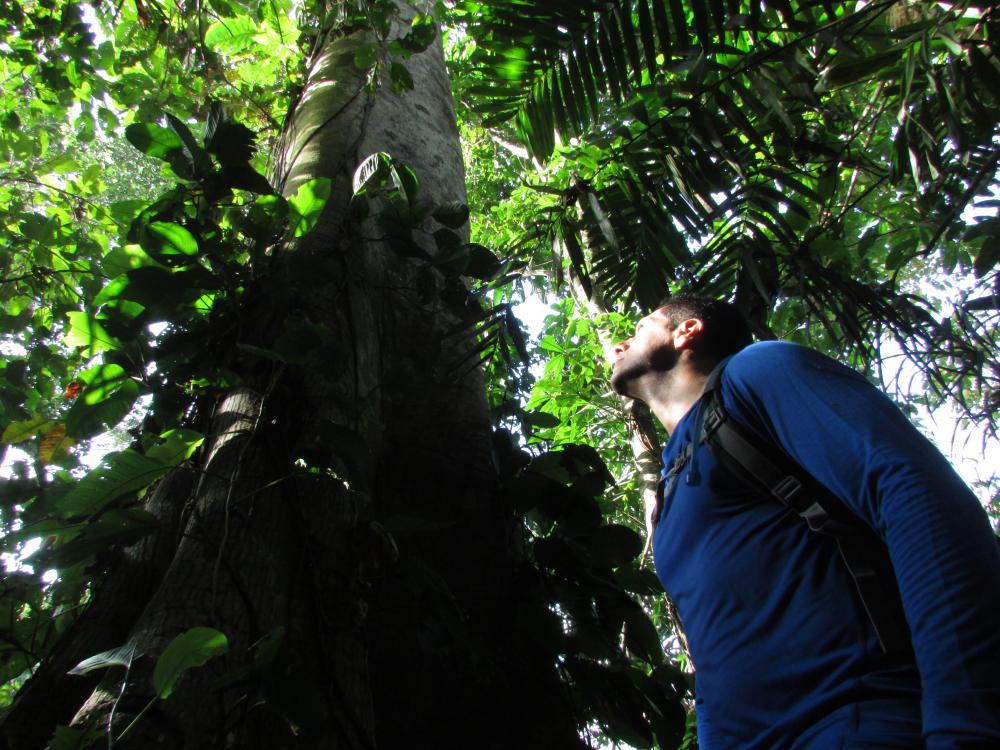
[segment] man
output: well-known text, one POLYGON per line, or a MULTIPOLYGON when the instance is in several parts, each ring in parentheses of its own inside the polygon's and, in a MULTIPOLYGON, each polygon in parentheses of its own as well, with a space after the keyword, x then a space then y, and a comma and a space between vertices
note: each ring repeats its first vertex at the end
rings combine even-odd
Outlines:
POLYGON ((616 346, 612 385, 616 392, 646 402, 671 436, 662 456, 668 468, 689 444, 693 451, 662 496, 652 545, 657 575, 678 606, 696 669, 698 729, 700 750, 788 750, 1000 748, 1000 552, 982 507, 937 450, 920 435, 893 404, 859 374, 810 349, 786 342, 752 343, 747 324, 731 306, 704 298, 676 297, 638 323, 633 337, 616 346), (714 367, 729 354, 718 386, 724 409, 747 433, 782 449, 887 544, 913 645, 884 651, 833 538, 811 531, 804 520, 722 465, 710 447, 698 439, 703 389, 714 367))

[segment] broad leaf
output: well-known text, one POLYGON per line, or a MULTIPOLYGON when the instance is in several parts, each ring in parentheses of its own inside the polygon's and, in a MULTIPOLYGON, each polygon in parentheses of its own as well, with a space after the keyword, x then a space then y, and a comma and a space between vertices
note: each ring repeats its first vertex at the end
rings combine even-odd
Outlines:
POLYGON ((436 25, 432 16, 428 14, 419 13, 412 19, 410 31, 403 37, 394 41, 406 56, 423 51, 435 40, 437 32, 436 25))
POLYGON ((108 364, 95 367, 77 376, 86 385, 65 418, 68 433, 78 439, 88 438, 103 430, 113 427, 129 412, 139 395, 139 385, 117 364, 108 364))
POLYGON ((206 627, 194 627, 174 638, 159 657, 154 668, 152 679, 154 690, 159 698, 166 699, 171 695, 184 673, 190 669, 204 664, 212 658, 228 652, 228 640, 224 634, 214 629, 206 627))
POLYGON ((81 480, 63 497, 57 502, 57 510, 64 517, 70 517, 93 514, 123 495, 143 489, 168 471, 171 467, 128 448, 128 450, 108 454, 100 465, 81 480))
POLYGON ((165 432, 161 436, 163 442, 150 448, 146 452, 146 456, 150 459, 157 461, 166 466, 173 467, 191 457, 197 448, 203 444, 205 436, 193 430, 183 428, 179 428, 165 432))
POLYGON ((201 434, 185 429, 179 429, 165 433, 163 443, 149 449, 145 456, 131 449, 109 454, 100 465, 81 480, 55 504, 61 517, 69 517, 94 514, 121 496, 143 489, 192 454, 205 438, 201 434))
POLYGON ((618 523, 599 527, 589 534, 584 541, 586 545, 590 559, 595 565, 602 566, 615 567, 626 564, 636 558, 640 553, 643 547, 642 538, 633 530, 618 523))
POLYGON ((97 320, 86 312, 73 311, 66 314, 70 325, 63 338, 64 343, 71 348, 84 348, 90 357, 104 351, 112 350, 121 348, 122 344, 118 339, 110 335, 97 320))
POLYGON ((209 48, 231 53, 240 52, 251 47, 255 36, 258 32, 258 26, 248 16, 240 16, 235 18, 221 18, 209 25, 205 33, 204 42, 209 48))
POLYGON ((352 179, 352 187, 355 196, 371 185, 380 185, 379 175, 387 176, 392 164, 392 158, 388 153, 378 152, 370 155, 363 160, 356 169, 352 179))
POLYGON ((125 129, 126 138, 138 149, 149 156, 162 159, 172 152, 183 148, 183 143, 178 135, 171 130, 155 124, 147 123, 137 123, 129 126, 125 129))
POLYGON ((330 195, 332 181, 328 178, 314 178, 300 185, 293 196, 288 198, 288 202, 291 212, 289 227, 293 237, 301 237, 311 230, 315 226, 330 195))
POLYGON ((57 423, 46 432, 38 448, 38 457, 45 464, 57 463, 67 456, 69 449, 74 445, 75 441, 67 435, 66 425, 62 423, 57 423))
POLYGON ((91 750, 102 735, 101 729, 93 725, 81 728, 57 725, 54 730, 53 736, 49 739, 46 746, 47 750, 91 750))
POLYGON ((437 207, 432 213, 432 217, 441 224, 452 229, 458 229, 467 223, 469 218, 470 212, 466 204, 459 202, 450 202, 437 207))
POLYGON ((414 89, 414 80, 409 70, 403 63, 397 62, 393 62, 390 66, 390 80, 393 91, 398 94, 401 94, 414 89))
POLYGON ((31 439, 54 420, 36 414, 29 419, 11 423, 4 430, 0 442, 7 444, 16 444, 31 439))
POLYGON ((71 669, 67 673, 73 675, 81 675, 86 674, 93 670, 116 666, 120 667, 129 668, 134 660, 142 655, 133 641, 122 646, 99 653, 84 660, 71 669))
POLYGON ((178 254, 192 256, 197 254, 199 250, 197 241, 190 231, 175 223, 159 221, 154 221, 145 226, 143 247, 149 252, 170 255, 178 254))
POLYGON ((378 46, 374 43, 365 43, 358 46, 355 52, 353 60, 354 65, 361 70, 368 70, 374 65, 378 58, 378 46))
POLYGON ((483 280, 491 279, 499 272, 503 265, 493 252, 478 243, 468 243, 469 259, 464 271, 464 275, 483 280))

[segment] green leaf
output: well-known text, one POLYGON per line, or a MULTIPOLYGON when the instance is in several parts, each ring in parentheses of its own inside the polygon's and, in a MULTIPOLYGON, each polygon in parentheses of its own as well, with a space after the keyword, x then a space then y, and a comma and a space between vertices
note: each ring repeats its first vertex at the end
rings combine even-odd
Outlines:
POLYGON ((198 432, 185 428, 178 428, 165 432, 160 436, 163 442, 148 449, 146 453, 147 457, 169 467, 173 467, 191 457, 195 451, 205 441, 205 436, 198 432))
POLYGON ((394 163, 390 171, 390 175, 396 188, 402 192, 411 206, 416 204, 419 191, 419 181, 416 175, 411 168, 404 164, 400 163, 394 163))
POLYGON ((365 158, 357 168, 352 179, 353 194, 357 195, 368 187, 378 187, 388 176, 393 163, 392 157, 384 152, 376 152, 365 158))
POLYGON ((642 77, 642 56, 639 50, 637 38, 638 34, 637 30, 633 25, 632 16, 630 10, 615 6, 614 15, 619 24, 625 48, 626 65, 630 64, 632 77, 635 84, 640 84, 642 77))
POLYGON ((559 59, 555 77, 559 87, 554 92, 564 105, 570 121, 570 131, 566 135, 577 134, 582 131, 584 117, 582 102, 577 107, 577 97, 582 96, 582 92, 573 92, 573 83, 568 69, 564 61, 559 59))
POLYGON ((578 566, 576 557, 571 547, 563 540, 557 537, 544 537, 535 540, 532 545, 532 554, 536 562, 543 567, 550 568, 566 575, 574 576, 578 566))
POLYGON ((42 168, 43 172, 62 174, 79 171, 79 165, 69 152, 64 152, 46 163, 42 168))
MULTIPOLYGON (((573 88, 583 99, 590 112, 590 117, 596 120, 598 116, 598 97, 596 85, 585 57, 582 52, 578 51, 569 57, 569 72, 573 88)), ((580 109, 585 121, 587 119, 583 112, 583 108, 581 104, 580 109)))
POLYGON ((248 213, 244 231, 252 234, 257 240, 259 244, 264 245, 279 237, 288 215, 288 202, 283 198, 276 195, 264 195, 256 200, 248 213))
POLYGON ((0 442, 4 444, 15 444, 23 442, 32 438, 39 433, 40 430, 54 421, 36 414, 31 419, 13 422, 4 429, 0 442))
POLYGON ((81 480, 64 496, 57 503, 57 510, 64 517, 93 514, 123 495, 143 489, 168 471, 171 467, 150 459, 134 450, 127 450, 108 454, 100 465, 81 480))
POLYGON ((636 604, 625 616, 625 627, 626 645, 633 651, 639 654, 648 662, 652 664, 657 664, 663 662, 663 648, 658 634, 648 615, 636 604))
POLYGON ((78 374, 75 379, 86 387, 80 396, 90 403, 97 403, 116 389, 122 379, 128 377, 124 368, 116 363, 98 365, 78 374))
POLYGON ((122 298, 122 293, 126 291, 129 285, 129 277, 123 274, 115 276, 97 295, 93 301, 93 305, 98 308, 108 305, 112 306, 122 298))
POLYGON ((359 45, 355 52, 353 60, 355 67, 361 70, 368 70, 374 65, 378 58, 378 48, 376 44, 370 42, 359 45))
POLYGON ((410 31, 403 37, 397 40, 399 46, 409 54, 422 52, 433 42, 437 34, 437 28, 432 15, 419 13, 412 19, 410 31))
POLYGON ((441 224, 452 229, 458 229, 467 223, 470 213, 468 206, 461 202, 456 201, 443 204, 435 209, 432 213, 432 217, 441 224))
POLYGON ((539 347, 544 350, 560 354, 566 351, 564 347, 551 335, 546 334, 539 341, 539 347))
POLYGON ((626 564, 635 558, 642 552, 643 542, 639 534, 630 528, 617 524, 610 524, 596 529, 583 540, 586 545, 592 563, 601 567, 616 567, 626 564))
POLYGON ((119 340, 107 333, 98 321, 85 312, 75 311, 66 313, 69 323, 68 328, 63 338, 64 343, 71 348, 84 348, 89 356, 93 356, 101 352, 121 348, 122 344, 119 340))
POLYGON ((151 123, 135 123, 125 129, 126 139, 142 152, 152 157, 163 159, 174 151, 182 149, 183 144, 179 136, 170 129, 151 123))
MULTIPOLYGON (((637 0, 637 13, 639 30, 646 70, 651 78, 656 75, 657 70, 655 36, 655 31, 649 7, 648 0, 637 0)), ((662 6, 661 0, 651 0, 655 5, 662 6)))
POLYGON ((65 420, 68 434, 78 439, 88 438, 117 424, 129 411, 139 396, 139 386, 125 371, 122 367, 116 364, 98 365, 77 377, 84 383, 85 387, 67 414, 65 420))
MULTIPOLYGON (((198 143, 190 129, 183 121, 171 114, 167 113, 166 118, 169 128, 177 134, 183 143, 185 159, 194 169, 195 174, 204 174, 211 170, 212 163, 207 153, 198 143)), ((172 160, 170 166, 175 167, 172 160)))
POLYGON ((84 660, 68 671, 67 674, 76 675, 86 674, 93 670, 116 666, 129 668, 134 660, 142 655, 133 641, 122 646, 99 653, 84 660))
POLYGON ((129 546, 156 530, 159 525, 157 518, 147 511, 137 507, 105 510, 96 518, 86 518, 78 523, 68 525, 63 532, 55 532, 61 541, 57 545, 44 547, 32 558, 34 563, 44 568, 66 569, 85 562, 92 562, 97 555, 106 554, 110 548, 129 546))
POLYGON ((304 182, 288 200, 288 204, 291 209, 290 228, 293 237, 302 237, 316 225, 330 195, 332 181, 328 178, 315 178, 304 182))
POLYGON ((208 627, 194 627, 174 638, 157 660, 152 677, 154 690, 159 698, 166 699, 172 694, 183 674, 189 669, 203 665, 212 658, 228 651, 228 641, 225 635, 219 631, 208 627))
POLYGON ((435 240, 438 246, 438 251, 434 254, 432 261, 435 266, 445 272, 455 275, 459 275, 463 273, 467 265, 469 256, 468 246, 462 243, 460 238, 448 229, 441 229, 434 233, 435 240))
POLYGON ((974 272, 977 278, 982 278, 992 270, 1000 261, 1000 239, 994 236, 991 236, 986 238, 974 260, 974 272))
MULTIPOLYGON (((206 140, 206 150, 216 156, 222 165, 232 171, 237 167, 245 168, 263 180, 263 178, 248 165, 256 149, 255 134, 247 127, 239 123, 225 121, 218 124, 210 139, 206 140)), ((236 170, 235 174, 241 177, 241 182, 250 179, 257 181, 254 177, 244 176, 241 170, 236 170)))
POLYGON ((390 66, 390 80, 393 91, 397 94, 401 94, 414 89, 414 81, 411 74, 405 65, 399 62, 392 62, 390 66))
POLYGON ((189 430, 179 429, 164 433, 165 442, 152 448, 144 455, 132 449, 108 454, 99 466, 90 472, 56 503, 58 513, 64 518, 94 514, 120 497, 144 489, 191 455, 204 440, 204 436, 189 430))
POLYGON ((875 75, 884 68, 897 62, 906 48, 902 45, 864 58, 847 61, 831 67, 825 74, 824 78, 829 87, 834 88, 847 85, 875 75))
POLYGON ((618 585, 627 591, 642 595, 659 595, 662 591, 662 587, 655 573, 646 568, 621 566, 613 572, 614 579, 618 585))
POLYGON ((469 243, 468 247, 469 253, 469 258, 463 274, 473 278, 484 280, 492 279, 504 265, 492 251, 482 245, 475 243, 469 243))
POLYGON ((216 287, 216 281, 208 271, 200 266, 194 265, 181 270, 172 272, 160 267, 138 268, 127 273, 127 286, 118 293, 120 298, 132 300, 141 304, 146 308, 150 317, 155 320, 168 320, 177 313, 178 308, 193 303, 201 297, 204 291, 216 287))
POLYGON ((100 728, 95 726, 89 726, 82 728, 75 728, 62 725, 57 725, 52 736, 46 746, 47 750, 90 750, 102 736, 100 728))
POLYGON ((185 228, 172 222, 154 221, 144 227, 143 247, 149 252, 167 255, 185 255, 190 256, 197 255, 199 249, 196 238, 185 228))
POLYGON ((533 412, 525 412, 524 416, 526 420, 532 427, 541 428, 550 428, 557 427, 561 424, 561 420, 554 415, 544 412, 537 411, 533 412))
POLYGON ((253 44, 254 38, 259 29, 257 24, 248 16, 241 16, 234 18, 221 18, 209 26, 205 33, 204 42, 210 48, 224 52, 237 53, 247 49, 253 44))

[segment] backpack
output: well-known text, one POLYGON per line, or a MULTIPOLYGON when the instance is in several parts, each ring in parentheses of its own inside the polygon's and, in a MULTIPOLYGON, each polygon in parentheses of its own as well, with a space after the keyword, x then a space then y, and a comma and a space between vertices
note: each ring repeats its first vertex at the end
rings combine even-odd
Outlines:
POLYGON ((831 537, 836 541, 840 556, 852 578, 863 608, 874 629, 883 652, 887 654, 906 654, 912 652, 909 630, 905 620, 898 588, 886 545, 870 527, 845 507, 842 502, 777 445, 756 435, 729 415, 723 406, 720 383, 728 358, 718 364, 708 377, 696 417, 695 440, 684 448, 661 478, 654 519, 658 521, 664 499, 672 490, 679 476, 693 453, 694 444, 706 443, 722 466, 799 516, 813 532, 831 537))

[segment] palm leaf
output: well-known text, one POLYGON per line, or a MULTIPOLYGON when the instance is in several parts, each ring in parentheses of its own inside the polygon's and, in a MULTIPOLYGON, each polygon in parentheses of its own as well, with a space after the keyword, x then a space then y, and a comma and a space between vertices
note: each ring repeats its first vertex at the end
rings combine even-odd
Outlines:
MULTIPOLYGON (((970 321, 942 336, 922 318, 924 304, 901 293, 897 282, 914 264, 931 262, 942 247, 946 269, 980 256, 976 270, 985 277, 994 266, 983 234, 969 234, 970 249, 955 247, 965 230, 961 213, 995 181, 1000 161, 1000 99, 995 85, 1000 75, 995 42, 971 34, 958 41, 949 24, 971 26, 960 10, 936 12, 915 31, 895 32, 883 22, 890 0, 878 0, 853 13, 840 6, 741 3, 734 0, 638 0, 601 6, 563 2, 552 11, 523 0, 533 34, 516 38, 513 14, 490 40, 489 61, 521 60, 500 72, 481 64, 476 83, 487 90, 495 80, 498 93, 483 106, 494 123, 513 116, 535 156, 544 159, 557 142, 541 133, 548 126, 563 136, 572 135, 603 150, 589 188, 613 231, 614 243, 596 215, 581 204, 579 236, 591 282, 618 309, 654 304, 667 289, 679 284, 715 294, 791 305, 831 343, 863 361, 871 357, 879 335, 907 340, 934 384, 989 382, 996 355, 981 348, 992 340, 970 321), (523 49, 512 56, 504 45, 523 49)), ((578 186, 564 183, 567 196, 578 186)))

